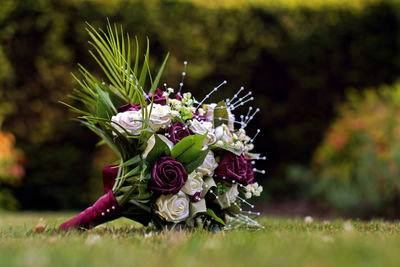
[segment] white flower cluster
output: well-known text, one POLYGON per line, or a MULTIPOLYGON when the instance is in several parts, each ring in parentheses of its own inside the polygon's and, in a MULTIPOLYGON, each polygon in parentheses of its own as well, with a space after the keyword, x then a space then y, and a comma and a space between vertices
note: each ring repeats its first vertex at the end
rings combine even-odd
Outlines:
POLYGON ((249 199, 253 196, 257 196, 256 197, 260 196, 263 191, 263 187, 261 186, 256 182, 257 183, 250 184, 245 187, 246 192, 245 195, 246 198, 249 199))
POLYGON ((247 136, 245 130, 243 129, 242 128, 235 132, 231 131, 228 125, 224 124, 218 126, 215 131, 216 133, 216 138, 217 140, 216 145, 223 148, 224 147, 231 148, 235 149, 244 153, 252 150, 254 147, 249 136, 247 136))
MULTIPOLYGON (((179 118, 185 120, 193 118, 193 114, 195 113, 196 109, 193 105, 198 102, 193 98, 192 97, 191 93, 184 93, 182 96, 182 100, 167 98, 167 103, 170 105, 171 109, 171 115, 174 117, 179 118)), ((174 89, 170 88, 168 88, 172 90, 174 89)))

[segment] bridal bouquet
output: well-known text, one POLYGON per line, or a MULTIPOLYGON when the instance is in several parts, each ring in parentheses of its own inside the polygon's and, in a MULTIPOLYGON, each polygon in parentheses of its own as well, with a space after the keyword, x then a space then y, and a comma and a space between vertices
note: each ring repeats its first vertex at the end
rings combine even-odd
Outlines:
POLYGON ((79 89, 75 89, 72 98, 81 102, 84 108, 79 108, 63 103, 79 114, 79 120, 101 138, 101 142, 108 145, 118 156, 120 162, 103 168, 103 178, 105 194, 96 201, 93 205, 60 226, 60 229, 83 228, 87 229, 108 221, 121 217, 129 218, 146 225, 151 224, 160 229, 178 226, 191 227, 203 227, 209 229, 227 229, 240 226, 261 227, 253 218, 260 213, 244 209, 252 209, 253 205, 248 202, 249 198, 260 195, 262 188, 254 179, 254 172, 265 173, 253 167, 254 161, 265 157, 250 152, 254 147, 252 143, 259 131, 251 138, 246 133, 245 128, 259 110, 250 107, 247 115, 240 116, 240 120, 235 119, 234 110, 252 100, 251 92, 245 93, 243 87, 230 99, 210 104, 204 102, 227 81, 214 88, 202 101, 197 101, 190 92, 182 93, 184 72, 178 89, 169 88, 164 83, 164 91, 157 87, 169 55, 167 55, 156 76, 152 77, 149 68, 149 46, 148 42, 143 62, 139 62, 139 47, 136 39, 134 62, 131 62, 131 49, 129 36, 125 36, 122 30, 108 24, 107 31, 97 30, 89 25, 88 32, 91 38, 90 43, 94 50, 90 52, 104 73, 106 81, 99 80, 82 66, 79 66, 81 78, 75 77, 79 85, 79 89))

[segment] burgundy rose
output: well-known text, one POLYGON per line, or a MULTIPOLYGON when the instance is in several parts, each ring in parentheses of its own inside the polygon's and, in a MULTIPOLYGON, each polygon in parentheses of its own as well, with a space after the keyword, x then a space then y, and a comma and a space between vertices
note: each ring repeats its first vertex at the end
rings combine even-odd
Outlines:
POLYGON ((183 98, 181 94, 179 93, 175 94, 175 97, 173 97, 177 100, 182 101, 183 98))
POLYGON ((215 171, 216 178, 227 181, 231 182, 235 182, 246 185, 254 178, 254 174, 252 174, 249 168, 249 164, 252 164, 242 155, 238 156, 230 152, 226 151, 221 157, 219 165, 215 171))
POLYGON ((161 157, 159 161, 153 164, 152 168, 150 184, 149 188, 156 191, 159 191, 166 194, 176 194, 184 185, 188 177, 187 171, 182 164, 171 157, 165 156, 166 157, 161 157))
POLYGON ((169 128, 169 139, 175 144, 177 143, 184 138, 190 135, 190 132, 187 126, 183 123, 179 121, 175 121, 177 122, 172 123, 169 128))
POLYGON ((166 105, 166 99, 163 95, 163 91, 160 89, 158 88, 155 90, 154 97, 153 94, 149 93, 148 95, 151 101, 152 96, 153 98, 153 103, 155 104, 166 105))
POLYGON ((117 108, 118 113, 124 112, 127 111, 135 111, 140 110, 141 107, 140 104, 126 104, 117 108))

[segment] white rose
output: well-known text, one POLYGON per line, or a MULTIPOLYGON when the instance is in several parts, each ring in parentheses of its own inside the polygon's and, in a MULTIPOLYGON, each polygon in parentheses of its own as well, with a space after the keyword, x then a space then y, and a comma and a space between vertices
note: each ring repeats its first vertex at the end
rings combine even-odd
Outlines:
MULTIPOLYGON (((147 140, 147 144, 146 148, 143 153, 142 156, 143 159, 147 159, 146 158, 149 152, 153 149, 155 142, 155 136, 153 135, 147 140)), ((163 142, 167 144, 171 151, 174 145, 168 138, 163 135, 159 134, 158 135, 158 136, 163 142)))
POLYGON ((227 108, 228 118, 228 127, 230 130, 234 130, 235 115, 234 117, 234 115, 229 108, 227 108))
POLYGON ((236 184, 234 184, 228 191, 223 194, 224 195, 219 196, 218 201, 222 209, 228 208, 229 207, 235 202, 237 197, 238 197, 239 193, 238 188, 237 190, 238 185, 236 184))
POLYGON ((176 194, 162 195, 156 200, 156 206, 157 208, 155 212, 161 217, 167 221, 177 223, 182 221, 189 217, 189 204, 190 204, 188 196, 181 191, 176 194))
POLYGON ((112 116, 111 121, 113 122, 113 126, 121 133, 125 133, 127 132, 133 135, 140 135, 140 131, 142 128, 142 113, 139 109, 139 111, 127 111, 119 113, 118 113, 114 116, 112 116))
POLYGON ((203 135, 203 134, 207 133, 205 144, 209 145, 215 143, 216 139, 214 132, 213 125, 211 122, 203 121, 194 119, 190 121, 190 127, 189 127, 192 132, 199 135, 203 135))
POLYGON ((154 104, 153 104, 150 116, 150 126, 154 131, 158 131, 161 128, 163 128, 169 125, 171 121, 171 111, 170 107, 166 105, 154 104))
POLYGON ((218 165, 215 160, 214 153, 210 150, 204 160, 201 166, 200 166, 195 170, 203 174, 203 176, 208 176, 212 177, 214 173, 214 171, 218 166, 218 165))
POLYGON ((223 124, 219 126, 215 129, 215 135, 217 140, 222 140, 224 143, 229 144, 233 142, 233 137, 231 132, 227 125, 223 124))
POLYGON ((188 175, 188 178, 181 190, 185 193, 191 196, 198 192, 202 192, 202 188, 203 184, 202 174, 199 172, 194 171, 188 175))

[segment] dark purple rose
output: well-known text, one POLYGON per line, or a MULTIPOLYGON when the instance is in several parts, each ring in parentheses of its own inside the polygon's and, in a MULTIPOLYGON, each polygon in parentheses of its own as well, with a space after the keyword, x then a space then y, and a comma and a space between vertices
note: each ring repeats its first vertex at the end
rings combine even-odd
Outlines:
POLYGON ((141 107, 140 104, 134 104, 136 105, 130 104, 126 104, 117 108, 118 113, 124 112, 127 111, 135 111, 140 110, 141 107))
POLYGON ((220 160, 219 165, 215 171, 216 178, 230 182, 236 182, 242 184, 247 185, 251 179, 254 179, 254 173, 251 178, 251 173, 249 169, 248 164, 252 164, 242 155, 238 156, 230 152, 226 151, 222 156, 220 160), (248 174, 250 175, 248 178, 248 174))
POLYGON ((161 157, 159 161, 153 164, 152 168, 150 184, 149 188, 152 190, 159 191, 165 194, 177 194, 184 185, 188 177, 187 171, 182 164, 171 157, 165 156, 166 157, 161 157))
POLYGON ((172 123, 169 128, 169 139, 175 144, 177 143, 184 138, 190 135, 190 132, 187 126, 183 123, 179 121, 175 121, 177 122, 172 123))
POLYGON ((163 95, 163 91, 160 89, 158 88, 155 90, 154 97, 153 96, 153 94, 149 93, 148 96, 150 101, 152 97, 153 97, 153 103, 155 104, 166 105, 166 99, 163 95))
POLYGON ((180 93, 176 93, 178 94, 175 94, 174 98, 177 100, 182 101, 183 98, 181 94, 180 93))

